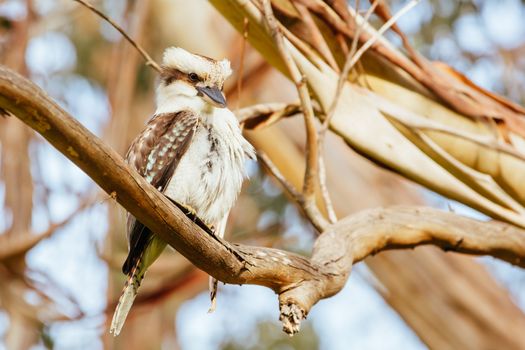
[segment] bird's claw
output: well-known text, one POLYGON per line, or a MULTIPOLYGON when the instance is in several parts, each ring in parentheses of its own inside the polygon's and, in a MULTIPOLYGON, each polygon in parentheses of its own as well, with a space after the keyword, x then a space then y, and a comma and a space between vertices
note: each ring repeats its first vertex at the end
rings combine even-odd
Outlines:
POLYGON ((167 197, 170 201, 176 205, 184 214, 205 231, 209 234, 213 234, 214 233, 213 228, 213 226, 207 225, 209 224, 203 222, 197 215, 196 210, 191 207, 191 206, 179 203, 171 198, 167 197))
POLYGON ((194 218, 197 218, 197 212, 194 208, 190 206, 185 204, 181 204, 181 205, 185 210, 186 208, 186 215, 190 216, 194 218))
MULTIPOLYGON (((188 205, 182 204, 181 205, 187 210, 186 215, 191 218, 194 222, 197 222, 199 219, 197 215, 197 211, 192 207, 188 205)), ((214 233, 215 231, 214 225, 203 221, 203 223, 210 231, 214 233)))

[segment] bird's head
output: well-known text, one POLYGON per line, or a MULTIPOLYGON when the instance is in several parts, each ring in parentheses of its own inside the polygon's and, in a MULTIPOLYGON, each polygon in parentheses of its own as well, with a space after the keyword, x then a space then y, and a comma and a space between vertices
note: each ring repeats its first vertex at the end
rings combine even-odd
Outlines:
POLYGON ((200 55, 193 54, 179 47, 172 47, 165 50, 163 60, 161 75, 161 81, 158 90, 159 97, 178 96, 195 97, 199 97, 209 104, 221 108, 226 107, 226 103, 225 98, 222 92, 224 82, 231 74, 230 62, 226 59, 219 61, 200 55))

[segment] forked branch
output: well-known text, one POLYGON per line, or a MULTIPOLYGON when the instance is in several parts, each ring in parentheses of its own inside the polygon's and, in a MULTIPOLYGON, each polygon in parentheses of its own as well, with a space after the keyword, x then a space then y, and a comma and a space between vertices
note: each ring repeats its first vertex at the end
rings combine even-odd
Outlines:
POLYGON ((133 170, 129 168, 120 156, 56 104, 39 88, 31 82, 10 70, 0 67, 0 107, 8 111, 39 133, 62 153, 77 165, 120 204, 199 268, 226 283, 237 284, 256 284, 270 288, 278 294, 284 330, 291 335, 299 330, 300 322, 320 299, 329 297, 339 292, 344 285, 351 271, 352 265, 371 255, 387 249, 411 248, 425 244, 433 244, 443 249, 472 254, 487 254, 525 268, 525 231, 504 223, 475 221, 450 213, 428 208, 406 207, 382 208, 365 211, 341 220, 337 223, 327 227, 317 239, 310 259, 286 251, 268 248, 233 244, 210 236, 195 225, 175 206, 133 170))

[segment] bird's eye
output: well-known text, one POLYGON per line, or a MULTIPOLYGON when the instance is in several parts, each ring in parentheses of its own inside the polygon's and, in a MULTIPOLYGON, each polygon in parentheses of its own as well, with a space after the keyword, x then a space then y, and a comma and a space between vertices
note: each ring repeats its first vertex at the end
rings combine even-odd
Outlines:
POLYGON ((189 76, 190 80, 194 81, 195 82, 199 80, 199 78, 197 74, 195 73, 190 73, 189 76))

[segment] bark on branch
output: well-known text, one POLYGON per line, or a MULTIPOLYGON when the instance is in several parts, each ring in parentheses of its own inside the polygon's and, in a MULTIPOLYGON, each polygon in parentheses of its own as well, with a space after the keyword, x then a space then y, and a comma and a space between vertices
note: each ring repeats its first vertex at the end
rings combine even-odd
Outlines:
POLYGON ((0 107, 10 112, 39 133, 56 148, 89 175, 97 184, 146 225, 196 266, 225 283, 236 284, 258 284, 272 289, 278 294, 284 331, 291 334, 298 332, 300 323, 317 301, 334 295, 343 287, 351 271, 352 265, 370 255, 388 249, 412 248, 419 245, 432 244, 448 250, 472 254, 488 254, 524 268, 525 246, 525 231, 510 225, 496 222, 481 222, 430 208, 406 207, 381 208, 365 211, 346 218, 328 227, 317 239, 310 259, 288 252, 275 249, 234 244, 210 236, 193 223, 175 206, 134 171, 128 167, 119 155, 86 129, 48 97, 41 89, 28 80, 8 69, 0 67, 0 107))

